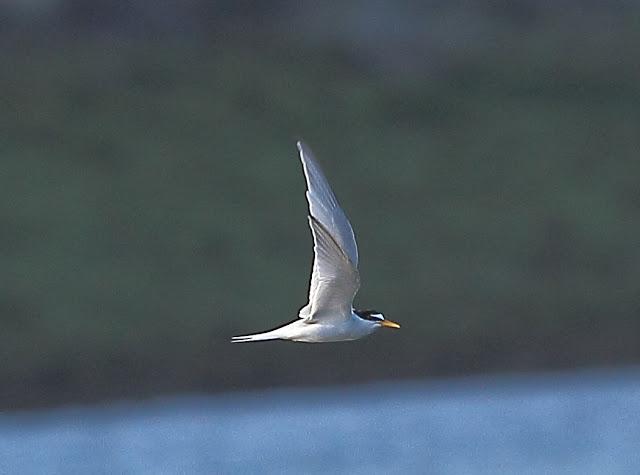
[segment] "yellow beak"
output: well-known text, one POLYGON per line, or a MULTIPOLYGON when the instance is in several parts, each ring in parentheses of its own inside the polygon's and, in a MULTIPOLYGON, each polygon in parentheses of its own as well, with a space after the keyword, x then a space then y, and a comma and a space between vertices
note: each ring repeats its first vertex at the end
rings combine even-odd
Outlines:
POLYGON ((401 327, 399 324, 389 320, 383 320, 379 323, 384 327, 398 329, 401 327))

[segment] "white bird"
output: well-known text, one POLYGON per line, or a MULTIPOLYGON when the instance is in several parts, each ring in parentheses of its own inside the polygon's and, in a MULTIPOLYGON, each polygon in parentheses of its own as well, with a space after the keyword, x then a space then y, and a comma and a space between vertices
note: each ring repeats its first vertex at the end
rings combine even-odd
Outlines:
POLYGON ((298 342, 317 343, 356 340, 368 335, 381 327, 400 328, 400 325, 385 318, 382 313, 374 310, 354 310, 353 300, 360 286, 357 245, 351 224, 339 204, 329 184, 308 147, 299 141, 297 145, 307 185, 306 195, 309 206, 309 214, 308 218, 314 242, 314 258, 309 293, 309 301, 299 312, 299 316, 294 321, 267 332, 249 335, 232 337, 232 342, 248 342, 270 340, 289 340, 298 342))

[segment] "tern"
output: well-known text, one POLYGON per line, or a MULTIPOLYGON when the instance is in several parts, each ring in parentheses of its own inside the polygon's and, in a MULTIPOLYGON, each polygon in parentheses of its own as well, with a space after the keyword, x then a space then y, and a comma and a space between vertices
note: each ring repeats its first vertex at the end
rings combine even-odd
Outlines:
POLYGON ((400 328, 399 324, 386 319, 381 312, 374 310, 356 310, 353 306, 353 300, 360 286, 360 280, 358 268, 358 251, 353 229, 346 215, 340 206, 325 176, 309 148, 303 142, 296 142, 307 186, 306 196, 309 208, 308 220, 311 230, 314 246, 314 258, 308 298, 308 303, 300 309, 298 317, 293 321, 270 331, 249 335, 232 337, 232 342, 250 342, 270 340, 288 340, 296 342, 315 343, 333 342, 357 340, 370 334, 380 328, 400 328))

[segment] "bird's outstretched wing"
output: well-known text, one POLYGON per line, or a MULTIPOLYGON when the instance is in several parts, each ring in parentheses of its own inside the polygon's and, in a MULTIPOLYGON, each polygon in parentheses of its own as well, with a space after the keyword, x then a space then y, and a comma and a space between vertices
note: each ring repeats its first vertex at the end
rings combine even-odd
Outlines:
POLYGON ((309 206, 309 222, 314 242, 314 260, 311 279, 308 304, 300 310, 299 317, 313 320, 325 318, 345 317, 350 314, 354 296, 359 289, 358 254, 354 233, 350 223, 340 206, 325 177, 308 147, 301 142, 297 143, 307 184, 306 196, 309 206))

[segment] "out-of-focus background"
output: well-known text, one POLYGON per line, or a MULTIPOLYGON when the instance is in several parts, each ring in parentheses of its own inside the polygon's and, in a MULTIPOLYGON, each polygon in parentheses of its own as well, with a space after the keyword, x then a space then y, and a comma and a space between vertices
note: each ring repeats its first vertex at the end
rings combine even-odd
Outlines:
MULTIPOLYGON (((201 394, 297 386, 312 387, 442 377, 636 364, 640 361, 640 50, 640 3, 636 1, 376 2, 209 1, 9 0, 0 3, 0 38, 2 42, 0 144, 0 406, 4 411, 194 392, 201 394), (404 327, 349 344, 309 345, 285 343, 230 345, 229 336, 267 329, 295 317, 306 297, 312 255, 302 175, 294 144, 301 137, 313 148, 357 232, 363 285, 355 303, 380 310, 404 327)), ((144 472, 126 465, 124 472, 144 472)))

